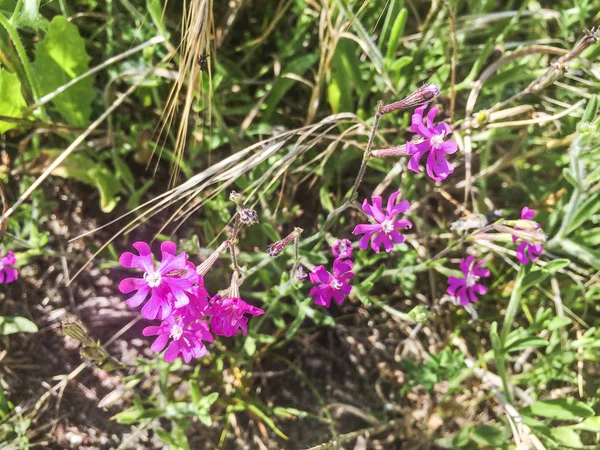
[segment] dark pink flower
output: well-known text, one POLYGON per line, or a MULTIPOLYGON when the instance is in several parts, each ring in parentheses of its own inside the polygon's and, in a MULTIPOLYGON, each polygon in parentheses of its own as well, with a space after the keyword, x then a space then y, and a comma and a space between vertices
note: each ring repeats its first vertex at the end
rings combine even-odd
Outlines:
POLYGON ((2 257, 2 250, 0 250, 0 284, 7 283, 5 284, 11 283, 18 279, 18 274, 17 270, 13 267, 16 263, 16 259, 14 253, 10 251, 5 255, 7 256, 2 257))
POLYGON ((120 264, 127 268, 138 268, 144 272, 142 278, 125 278, 119 285, 119 290, 125 294, 138 291, 127 300, 127 304, 131 307, 136 307, 143 303, 150 293, 150 298, 141 311, 143 317, 154 320, 157 316, 162 320, 168 317, 173 308, 181 308, 189 303, 187 293, 198 276, 193 268, 193 264, 188 264, 185 251, 176 257, 176 244, 172 242, 161 243, 162 261, 155 267, 150 247, 146 242, 136 242, 133 246, 138 251, 139 256, 129 252, 123 253, 120 258, 120 264))
MULTIPOLYGON (((536 261, 541 253, 544 251, 541 243, 537 243, 529 242, 524 239, 520 239, 516 236, 513 235, 512 239, 517 246, 516 252, 518 261, 523 265, 527 264, 531 261, 536 261)), ((521 219, 531 221, 536 214, 536 211, 525 206, 521 212, 521 219)), ((534 230, 538 230, 542 227, 537 223, 534 230)), ((515 230, 521 230, 523 229, 515 226, 515 230)))
POLYGON ((310 280, 315 286, 310 290, 309 297, 315 297, 315 304, 327 307, 329 307, 332 298, 340 305, 344 300, 344 295, 351 293, 351 285, 347 282, 355 276, 351 271, 353 267, 353 262, 349 260, 343 260, 340 257, 333 262, 333 274, 330 273, 321 265, 314 268, 312 273, 309 274, 310 280))
POLYGON ((170 339, 172 339, 164 355, 164 359, 168 362, 173 362, 177 357, 181 357, 187 364, 193 358, 200 358, 206 354, 207 350, 202 341, 213 342, 213 337, 210 333, 208 325, 205 321, 179 316, 170 315, 158 326, 150 326, 143 329, 143 336, 158 336, 150 348, 156 352, 161 352, 165 347, 170 339))
POLYGON ((344 238, 339 240, 333 245, 332 250, 334 257, 339 258, 351 258, 353 250, 351 246, 352 242, 348 239, 344 238))
POLYGON ((396 199, 401 193, 397 191, 390 195, 387 205, 385 214, 382 209, 382 199, 379 195, 371 197, 372 205, 365 199, 362 206, 363 211, 368 215, 374 218, 377 224, 365 224, 357 225, 353 231, 354 235, 364 234, 359 243, 359 248, 365 250, 368 246, 370 240, 375 236, 371 244, 371 248, 378 254, 382 244, 388 254, 393 248, 395 243, 400 243, 404 242, 404 237, 399 230, 408 229, 412 227, 412 223, 407 220, 395 220, 395 216, 404 213, 409 210, 410 206, 409 201, 403 200, 396 204, 396 199))
POLYGON ((484 261, 475 262, 475 256, 471 256, 461 259, 459 267, 465 278, 449 277, 447 293, 452 296, 464 306, 478 301, 476 294, 483 295, 487 292, 486 287, 476 282, 481 278, 486 278, 490 276, 490 271, 482 267, 484 261))
POLYGON ((204 286, 203 278, 200 276, 199 284, 192 287, 189 292, 185 292, 189 300, 188 304, 174 310, 172 313, 175 317, 179 315, 189 318, 195 318, 200 319, 210 315, 210 306, 208 301, 210 295, 204 286))
POLYGON ((416 109, 412 117, 411 130, 424 138, 424 141, 416 144, 409 142, 406 143, 406 148, 407 154, 412 156, 408 164, 408 168, 413 171, 419 173, 419 164, 421 159, 425 153, 429 152, 426 163, 426 171, 429 177, 436 181, 444 180, 454 169, 452 165, 445 159, 445 155, 450 154, 454 154, 458 148, 455 141, 444 141, 444 138, 451 133, 450 127, 446 124, 442 123, 434 126, 434 121, 438 111, 437 107, 431 108, 426 118, 426 125, 423 121, 423 114, 428 105, 424 105, 416 109))
POLYGON ((217 295, 211 299, 211 310, 212 314, 210 321, 213 333, 220 336, 230 337, 237 334, 238 329, 241 329, 244 336, 248 333, 248 318, 243 314, 248 314, 252 316, 256 316, 264 314, 263 310, 248 304, 239 297, 231 297, 223 298, 217 295))

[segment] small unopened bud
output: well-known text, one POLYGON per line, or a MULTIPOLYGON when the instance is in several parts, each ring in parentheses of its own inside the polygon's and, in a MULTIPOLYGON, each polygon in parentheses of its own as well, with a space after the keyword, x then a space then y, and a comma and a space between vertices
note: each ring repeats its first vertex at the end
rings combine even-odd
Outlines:
POLYGON ((80 343, 87 346, 93 346, 97 344, 89 337, 87 331, 83 327, 77 320, 73 320, 65 319, 62 323, 63 332, 68 336, 76 340, 80 343))
POLYGON ((381 115, 388 114, 399 110, 422 105, 430 102, 439 95, 439 88, 433 84, 427 84, 425 85, 401 100, 384 106, 379 109, 378 114, 381 115))
POLYGON ((300 281, 304 281, 307 277, 307 274, 302 266, 299 266, 296 268, 295 275, 296 280, 300 281))
POLYGON ((271 257, 275 257, 279 256, 284 249, 293 241, 303 233, 303 229, 296 227, 290 234, 281 240, 276 242, 272 244, 267 248, 267 252, 271 257))
POLYGON ((258 216, 256 211, 247 208, 243 208, 238 211, 239 218, 242 223, 248 225, 250 225, 254 223, 258 223, 258 216))
POLYGON ((237 205, 243 204, 242 203, 242 194, 239 193, 235 191, 231 191, 229 198, 232 201, 237 205))
POLYGON ((532 220, 520 219, 515 220, 505 220, 504 223, 508 226, 513 227, 524 230, 537 230, 541 228, 540 224, 532 220))
MULTIPOLYGON (((541 244, 546 242, 547 237, 539 228, 535 229, 518 229, 499 224, 494 224, 493 228, 502 233, 508 233, 516 238, 521 239, 532 244, 541 244)), ((531 221, 522 221, 525 222, 533 222, 531 221)), ((517 222, 522 222, 520 221, 514 221, 517 222)))
POLYGON ((229 290, 229 297, 234 298, 240 298, 239 287, 238 279, 238 275, 237 271, 234 271, 231 278, 231 282, 229 290))
POLYGON ((226 240, 212 253, 211 253, 207 259, 197 266, 196 271, 199 275, 205 276, 214 264, 219 257, 228 247, 228 241, 226 240))

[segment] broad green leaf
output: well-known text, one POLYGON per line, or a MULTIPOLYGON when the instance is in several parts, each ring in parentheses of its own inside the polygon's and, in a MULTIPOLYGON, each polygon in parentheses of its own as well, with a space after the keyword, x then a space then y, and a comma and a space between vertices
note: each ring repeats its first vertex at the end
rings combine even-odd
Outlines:
MULTIPOLYGON (((67 179, 74 179, 92 186, 96 187, 100 193, 101 208, 104 212, 108 212, 112 211, 120 199, 117 195, 121 191, 121 186, 113 173, 102 163, 93 159, 84 153, 73 153, 62 164, 52 172, 52 175, 61 177, 67 179)), ((61 150, 43 150, 42 154, 53 160, 60 155, 61 150)))
POLYGON ((571 398, 562 398, 560 399, 556 399, 544 401, 538 401, 529 406, 532 414, 553 419, 567 420, 572 419, 585 418, 594 416, 594 411, 591 407, 584 403, 571 398))
MULTIPOLYGON (((79 33, 77 27, 62 16, 56 16, 51 22, 46 35, 35 47, 34 75, 40 88, 42 96, 51 93, 71 80, 88 70, 90 58, 85 50, 85 42, 79 33)), ((52 103, 68 123, 74 126, 85 126, 88 122, 91 112, 91 106, 93 99, 92 79, 88 76, 53 99, 52 103)))
POLYGON ((34 333, 38 331, 36 324, 29 320, 23 317, 18 316, 14 317, 4 317, 0 316, 0 335, 6 335, 18 333, 34 333))
MULTIPOLYGON (((23 112, 27 105, 25 100, 21 91, 21 83, 16 74, 12 74, 5 70, 0 68, 0 115, 17 118, 23 118, 23 112)), ((18 124, 16 123, 0 121, 0 133, 4 133, 9 130, 15 128, 18 124)))
POLYGON ((474 427, 470 434, 470 438, 477 443, 481 445, 494 446, 498 446, 503 444, 505 440, 503 432, 498 428, 494 426, 486 425, 481 425, 474 427))
POLYGON ((569 427, 558 427, 550 430, 550 432, 553 437, 558 443, 568 447, 575 448, 583 447, 583 444, 580 438, 578 433, 569 427))

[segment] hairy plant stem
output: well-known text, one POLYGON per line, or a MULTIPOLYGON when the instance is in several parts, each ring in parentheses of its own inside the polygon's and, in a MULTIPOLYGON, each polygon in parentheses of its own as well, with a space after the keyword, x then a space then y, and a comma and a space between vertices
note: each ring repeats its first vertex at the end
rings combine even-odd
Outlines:
POLYGON ((374 140, 382 114, 380 112, 383 102, 379 101, 377 105, 375 114, 374 121, 366 148, 364 152, 360 168, 352 188, 348 197, 342 205, 330 212, 322 228, 322 232, 326 232, 332 225, 335 218, 349 207, 357 195, 357 191, 364 177, 371 155, 374 140))

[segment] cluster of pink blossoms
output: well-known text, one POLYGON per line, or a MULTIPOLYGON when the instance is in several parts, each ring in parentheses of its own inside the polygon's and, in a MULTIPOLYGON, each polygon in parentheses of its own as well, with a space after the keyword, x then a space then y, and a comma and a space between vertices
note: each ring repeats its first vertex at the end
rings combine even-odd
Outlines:
POLYGON ((126 278, 119 283, 119 290, 125 294, 133 294, 127 301, 128 306, 136 308, 143 304, 141 311, 143 317, 150 320, 161 319, 159 326, 148 326, 143 331, 144 336, 157 336, 151 347, 153 351, 160 352, 169 344, 163 358, 170 363, 180 356, 185 362, 204 356, 208 350, 203 342, 213 342, 213 335, 229 337, 236 335, 240 329, 246 336, 248 319, 246 315, 255 316, 263 314, 263 310, 248 304, 235 292, 230 297, 222 298, 218 295, 211 297, 204 285, 203 276, 197 272, 197 267, 189 261, 185 252, 177 255, 175 242, 163 242, 161 246, 161 261, 155 265, 149 244, 143 242, 132 244, 139 254, 124 252, 120 258, 120 264, 127 268, 139 269, 143 272, 140 278, 126 278))
MULTIPOLYGON (((445 180, 454 170, 453 165, 446 160, 446 155, 457 153, 458 145, 454 140, 445 140, 452 132, 450 126, 444 123, 434 124, 439 108, 433 106, 425 116, 429 104, 424 104, 439 94, 439 89, 433 85, 426 85, 403 100, 383 107, 379 111, 380 116, 405 107, 423 104, 413 112, 410 129, 422 139, 417 142, 408 141, 405 145, 405 153, 411 157, 408 164, 409 170, 420 173, 419 165, 424 156, 428 154, 425 164, 426 174, 435 182, 445 180)), ((358 243, 359 249, 366 250, 370 246, 374 252, 379 253, 382 246, 388 254, 396 244, 404 242, 402 231, 412 227, 412 223, 408 220, 397 217, 409 211, 410 205, 407 200, 397 201, 401 192, 394 192, 388 199, 384 212, 381 196, 372 196, 370 204, 366 198, 361 206, 363 211, 368 217, 371 223, 357 225, 353 231, 353 235, 362 235, 358 243)), ((333 248, 333 253, 336 259, 333 264, 333 273, 328 272, 322 265, 314 268, 310 274, 310 280, 315 285, 311 290, 309 296, 314 297, 316 304, 329 307, 332 298, 339 304, 343 302, 344 296, 350 293, 352 289, 348 281, 354 277, 353 270, 351 242, 346 238, 336 242, 333 248)), ((491 272, 483 267, 484 261, 476 261, 474 255, 460 260, 460 268, 464 277, 449 277, 447 293, 459 304, 467 306, 478 301, 477 295, 483 295, 488 291, 478 280, 489 277, 491 272)), ((540 242, 535 241, 533 234, 515 225, 512 239, 517 246, 517 259, 522 265, 538 259, 543 250, 540 242)), ((535 210, 524 207, 521 213, 521 221, 530 221, 530 230, 539 231, 540 225, 531 221, 535 215, 535 210)), ((401 154, 401 149, 377 150, 378 156, 390 156, 401 154)))
POLYGON ((9 250, 3 258, 2 254, 2 250, 0 248, 0 284, 5 284, 11 283, 18 279, 18 274, 17 270, 13 267, 16 263, 16 259, 14 253, 9 250))

